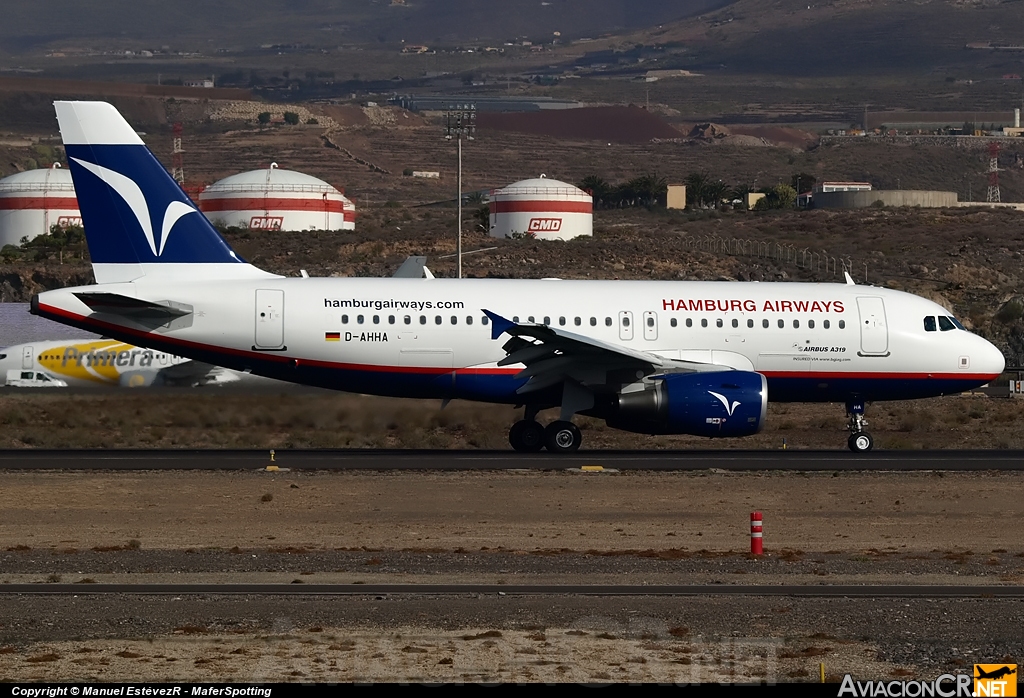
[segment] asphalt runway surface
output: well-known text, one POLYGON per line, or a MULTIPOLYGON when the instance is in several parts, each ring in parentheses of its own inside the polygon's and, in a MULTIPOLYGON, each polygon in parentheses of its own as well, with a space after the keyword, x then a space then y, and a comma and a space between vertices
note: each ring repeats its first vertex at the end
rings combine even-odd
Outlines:
POLYGON ((877 451, 866 454, 854 454, 847 451, 751 451, 729 450, 701 451, 582 451, 568 456, 545 453, 525 454, 508 451, 462 450, 277 450, 272 458, 269 450, 0 450, 0 470, 247 470, 274 466, 298 470, 442 471, 535 470, 560 470, 594 466, 617 470, 644 471, 952 471, 1024 471, 1024 452, 1003 450, 953 451, 877 451))
POLYGON ((0 595, 67 595, 76 596, 113 594, 152 595, 367 596, 457 596, 471 595, 524 596, 749 596, 855 598, 1024 598, 1024 586, 972 585, 620 585, 568 585, 416 584, 72 584, 0 584, 0 595))

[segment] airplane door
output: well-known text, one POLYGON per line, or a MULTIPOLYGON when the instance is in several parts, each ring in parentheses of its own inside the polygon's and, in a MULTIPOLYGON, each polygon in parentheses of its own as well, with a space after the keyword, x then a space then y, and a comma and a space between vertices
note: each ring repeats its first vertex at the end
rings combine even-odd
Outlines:
POLYGON ((34 369, 34 350, 32 346, 27 346, 23 348, 22 367, 24 369, 34 369))
POLYGON ((633 314, 629 311, 619 311, 619 332, 620 340, 628 341, 633 339, 633 314))
POLYGON ((643 330, 645 339, 650 341, 657 340, 658 334, 657 314, 653 311, 645 311, 643 314, 643 330))
POLYGON ((860 320, 861 340, 861 355, 888 355, 888 336, 883 298, 879 297, 858 297, 857 302, 860 320))
POLYGON ((254 348, 267 350, 284 349, 283 311, 284 307, 284 290, 257 289, 256 293, 255 332, 255 344, 254 348))

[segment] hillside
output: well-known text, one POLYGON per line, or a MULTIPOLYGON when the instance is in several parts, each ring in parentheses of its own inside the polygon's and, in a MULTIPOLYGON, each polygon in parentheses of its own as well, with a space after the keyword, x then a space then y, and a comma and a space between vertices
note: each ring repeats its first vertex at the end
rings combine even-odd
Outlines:
POLYGON ((726 5, 728 0, 519 0, 507 0, 499 5, 481 0, 296 0, 285 4, 263 0, 224 0, 214 3, 186 0, 170 3, 153 0, 108 0, 102 3, 82 3, 71 0, 48 0, 38 3, 23 3, 4 8, 4 20, 0 25, 0 51, 13 55, 42 51, 85 48, 158 49, 165 45, 174 50, 203 51, 211 49, 303 44, 325 47, 346 43, 360 44, 450 42, 456 44, 484 39, 498 41, 522 36, 551 39, 554 31, 573 38, 657 25, 726 5))
POLYGON ((1015 0, 821 0, 809 3, 805 0, 741 0, 717 11, 625 36, 624 40, 646 43, 682 42, 687 47, 688 60, 698 68, 748 74, 810 76, 928 75, 934 73, 957 76, 966 70, 982 72, 977 77, 1019 73, 1024 62, 1024 51, 965 48, 967 44, 1024 45, 1019 29, 1024 21, 1024 4, 1015 0))

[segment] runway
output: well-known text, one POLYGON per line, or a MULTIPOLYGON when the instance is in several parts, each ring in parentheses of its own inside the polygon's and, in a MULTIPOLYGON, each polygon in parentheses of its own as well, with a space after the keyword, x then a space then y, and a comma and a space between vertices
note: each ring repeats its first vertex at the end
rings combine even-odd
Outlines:
POLYGON ((51 595, 55 596, 140 595, 204 596, 228 595, 271 596, 397 596, 416 597, 449 596, 592 596, 608 597, 673 596, 681 597, 720 596, 792 597, 797 598, 950 598, 955 599, 1024 598, 1024 586, 970 585, 731 585, 723 584, 701 585, 503 585, 481 584, 68 584, 0 584, 0 595, 51 595))
POLYGON ((0 470, 252 470, 272 466, 297 470, 440 471, 541 470, 604 469, 626 471, 902 471, 936 471, 963 472, 1024 470, 1024 451, 991 450, 957 451, 879 451, 859 455, 844 451, 801 451, 785 450, 763 451, 720 450, 688 451, 582 451, 571 455, 523 454, 511 451, 373 450, 277 450, 272 457, 268 450, 0 450, 0 470))

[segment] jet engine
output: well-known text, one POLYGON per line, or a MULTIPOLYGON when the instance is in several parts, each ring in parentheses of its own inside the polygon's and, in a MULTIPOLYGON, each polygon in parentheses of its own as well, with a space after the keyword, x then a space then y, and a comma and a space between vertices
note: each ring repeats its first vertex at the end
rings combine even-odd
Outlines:
POLYGON ((724 371, 668 374, 654 377, 639 390, 619 392, 617 403, 606 419, 609 426, 633 432, 653 434, 686 434, 711 437, 730 437, 751 435, 760 431, 765 421, 768 399, 767 382, 764 376, 754 371, 724 371))

